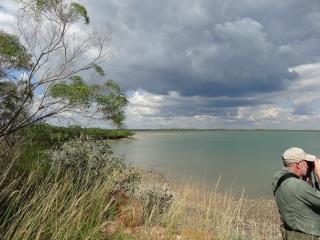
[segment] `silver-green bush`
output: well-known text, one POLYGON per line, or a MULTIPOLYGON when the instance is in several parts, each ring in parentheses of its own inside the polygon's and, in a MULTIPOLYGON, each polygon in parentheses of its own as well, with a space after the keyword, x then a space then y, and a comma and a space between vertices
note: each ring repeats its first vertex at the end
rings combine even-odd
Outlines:
POLYGON ((126 165, 124 158, 121 158, 114 156, 110 146, 104 141, 83 141, 79 139, 75 140, 72 140, 63 144, 61 148, 55 150, 50 152, 51 164, 51 172, 55 175, 70 174, 77 183, 90 186, 94 182, 96 178, 105 178, 109 180, 112 178, 115 182, 115 186, 127 192, 134 192, 140 182, 140 177, 136 171, 131 167, 126 165))
POLYGON ((164 186, 158 185, 154 185, 154 186, 144 189, 140 190, 140 197, 139 197, 142 201, 144 209, 144 222, 148 221, 152 222, 158 219, 159 220, 163 214, 167 213, 170 207, 174 200, 174 193, 168 188, 164 186))

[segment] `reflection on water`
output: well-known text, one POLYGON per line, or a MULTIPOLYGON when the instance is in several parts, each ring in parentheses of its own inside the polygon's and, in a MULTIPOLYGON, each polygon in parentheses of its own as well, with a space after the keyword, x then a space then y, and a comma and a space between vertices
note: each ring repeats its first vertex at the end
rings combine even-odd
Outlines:
POLYGON ((124 154, 127 161, 134 165, 154 169, 168 175, 171 180, 179 182, 186 181, 192 177, 193 180, 197 180, 204 183, 208 186, 214 187, 220 175, 221 177, 221 188, 230 189, 234 192, 240 193, 244 187, 246 195, 272 197, 271 184, 271 178, 274 172, 282 167, 281 156, 284 150, 292 146, 299 146, 312 153, 320 155, 319 141, 320 137, 320 132, 304 131, 201 131, 159 132, 153 132, 137 132, 135 135, 135 140, 113 141, 111 144, 116 154, 124 154))

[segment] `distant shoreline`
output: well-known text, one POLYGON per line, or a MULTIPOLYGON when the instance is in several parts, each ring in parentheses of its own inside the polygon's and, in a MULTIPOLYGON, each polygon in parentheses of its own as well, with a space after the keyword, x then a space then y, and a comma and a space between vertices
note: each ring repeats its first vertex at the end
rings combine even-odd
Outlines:
POLYGON ((167 129, 128 129, 129 131, 140 132, 178 132, 197 131, 260 131, 277 132, 281 131, 282 132, 320 132, 320 128, 319 130, 305 129, 307 130, 301 129, 258 129, 180 129, 171 128, 167 129))

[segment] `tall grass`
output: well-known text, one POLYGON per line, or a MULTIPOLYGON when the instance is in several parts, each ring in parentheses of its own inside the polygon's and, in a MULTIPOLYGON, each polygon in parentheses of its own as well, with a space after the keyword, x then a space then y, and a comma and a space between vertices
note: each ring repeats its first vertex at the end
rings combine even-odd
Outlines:
POLYGON ((5 173, 0 175, 1 182, 0 191, 0 239, 103 239, 100 229, 101 224, 113 216, 115 211, 109 203, 110 199, 109 193, 117 187, 122 187, 133 193, 139 180, 132 168, 125 165, 123 159, 114 157, 110 148, 105 142, 84 142, 77 140, 65 143, 59 150, 51 152, 51 166, 49 170, 44 171, 42 166, 36 166, 29 172, 8 181, 2 181, 1 179, 6 177, 5 173))
POLYGON ((266 199, 247 199, 244 195, 236 196, 229 191, 218 191, 219 184, 210 190, 196 183, 187 183, 183 185, 175 185, 169 193, 162 186, 142 191, 147 184, 140 186, 140 191, 131 191, 136 193, 135 197, 140 200, 146 214, 140 224, 131 229, 126 226, 121 227, 114 235, 104 236, 101 231, 101 226, 107 221, 113 221, 116 217, 115 209, 111 202, 110 193, 121 183, 125 184, 131 190, 136 188, 137 179, 131 168, 126 167, 122 159, 118 159, 112 156, 111 150, 101 142, 97 143, 88 143, 80 141, 75 141, 64 144, 59 150, 49 155, 56 161, 52 161, 53 167, 45 175, 42 166, 36 166, 26 175, 17 176, 13 181, 0 181, 0 209, 0 239, 6 240, 45 239, 51 240, 74 239, 92 239, 127 240, 131 239, 152 240, 170 239, 193 240, 259 240, 280 239, 278 215, 274 201, 266 199), (170 192, 174 192, 174 199, 172 203, 170 192))
MULTIPOLYGON (((112 216, 108 195, 114 188, 114 180, 120 177, 121 173, 115 173, 108 181, 97 179, 90 187, 75 185, 72 177, 66 174, 63 178, 47 177, 39 183, 37 170, 34 170, 24 182, 18 180, 3 188, 0 194, 0 201, 8 203, 1 217, 0 238, 6 240, 15 239, 105 239, 100 231, 101 224, 112 216)), ((209 191, 201 188, 195 184, 187 184, 176 188, 176 199, 167 212, 155 218, 150 215, 150 221, 146 221, 140 226, 136 228, 134 233, 126 234, 125 229, 106 239, 141 239, 145 240, 170 239, 207 240, 211 239, 220 240, 241 240, 280 239, 277 221, 278 217, 273 205, 268 205, 273 201, 258 199, 254 200, 246 199, 242 196, 235 197, 229 192, 222 193, 217 191, 209 191)))
MULTIPOLYGON (((0 193, 1 204, 7 203, 1 206, 2 210, 0 232, 0 238, 5 240, 16 239, 105 239, 100 231, 101 224, 112 216, 108 195, 114 189, 115 179, 121 178, 121 173, 115 172, 107 181, 103 178, 97 180, 89 186, 74 185, 73 177, 67 174, 60 178, 49 176, 39 182, 38 170, 33 170, 23 182, 18 179, 2 189, 0 193)), ((279 239, 277 216, 276 212, 271 211, 273 206, 269 206, 261 200, 248 200, 242 196, 236 197, 229 193, 222 193, 202 189, 197 185, 187 184, 176 188, 176 199, 167 212, 155 218, 150 216, 150 220, 139 226, 134 234, 127 234, 119 232, 107 239, 142 239, 146 240, 169 239, 207 240, 211 239, 228 240, 279 239), (254 209, 254 213, 249 211, 254 209), (258 209, 264 206, 264 209, 258 209)))
POLYGON ((217 186, 214 190, 209 190, 198 184, 186 184, 177 188, 177 199, 167 215, 163 217, 164 225, 171 229, 166 232, 172 232, 172 229, 176 229, 175 231, 178 239, 209 240, 228 240, 232 239, 243 240, 281 239, 279 228, 279 218, 277 210, 273 200, 263 199, 251 199, 245 198, 243 193, 240 197, 229 191, 221 192, 217 190, 217 186))
POLYGON ((106 206, 108 205, 108 195, 113 188, 114 183, 113 178, 118 178, 116 173, 108 182, 97 179, 90 187, 77 185, 74 184, 73 177, 66 175, 61 178, 48 177, 38 184, 37 169, 29 174, 29 177, 23 182, 16 181, 3 189, 0 194, 0 199, 8 204, 3 211, 0 231, 1 233, 0 238, 5 239, 102 239, 99 228, 101 224, 105 219, 106 206))

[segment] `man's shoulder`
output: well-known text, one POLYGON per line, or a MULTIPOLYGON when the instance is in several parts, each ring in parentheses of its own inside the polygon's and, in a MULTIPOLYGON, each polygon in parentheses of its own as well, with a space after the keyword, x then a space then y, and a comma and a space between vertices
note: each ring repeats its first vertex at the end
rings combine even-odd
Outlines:
POLYGON ((282 183, 282 187, 281 190, 284 194, 285 191, 287 194, 292 194, 296 196, 304 196, 306 192, 310 193, 314 193, 315 191, 310 184, 300 178, 292 177, 282 183))
POLYGON ((297 177, 291 176, 293 177, 288 178, 288 180, 284 181, 283 185, 285 185, 290 188, 294 188, 295 189, 300 186, 305 186, 303 185, 307 184, 305 181, 297 177))
POLYGON ((288 190, 295 191, 296 187, 297 187, 297 183, 301 182, 299 181, 304 182, 298 178, 286 168, 282 168, 281 170, 276 172, 273 176, 272 181, 273 189, 274 193, 280 186, 285 185, 288 190))
POLYGON ((282 169, 274 173, 272 179, 275 180, 279 179, 281 176, 289 172, 286 168, 282 168, 282 169))
POLYGON ((277 184, 277 183, 282 176, 288 173, 290 173, 288 169, 286 168, 282 168, 282 169, 278 171, 275 173, 274 174, 272 177, 272 182, 275 187, 277 184))

